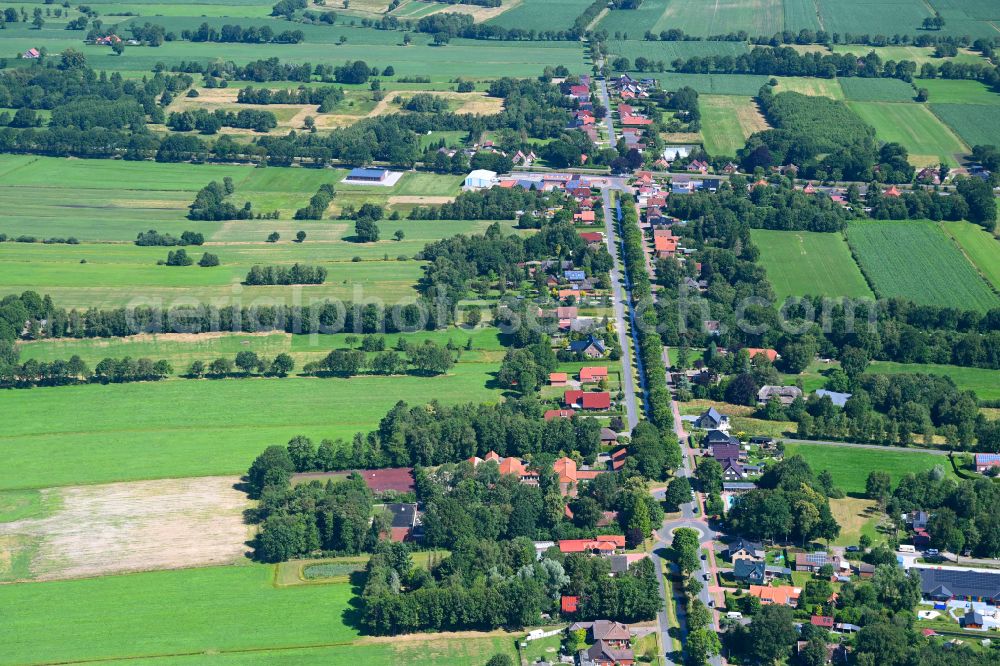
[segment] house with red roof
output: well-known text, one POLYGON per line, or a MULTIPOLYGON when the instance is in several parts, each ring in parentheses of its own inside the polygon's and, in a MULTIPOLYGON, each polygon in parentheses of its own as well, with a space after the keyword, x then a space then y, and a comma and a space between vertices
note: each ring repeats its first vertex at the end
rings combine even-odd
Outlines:
POLYGON ((583 240, 589 244, 604 243, 604 234, 600 232, 583 232, 578 234, 583 240))
POLYGON ((564 404, 568 406, 573 406, 588 410, 605 410, 610 409, 611 404, 610 392, 587 392, 580 390, 569 390, 564 393, 564 404))
POLYGON ((755 348, 749 347, 745 348, 748 353, 751 360, 758 355, 763 355, 773 364, 780 356, 776 350, 768 348, 755 348))
POLYGON ((547 410, 542 417, 546 421, 550 421, 556 418, 572 418, 575 413, 573 409, 555 409, 551 410, 547 410))
POLYGON ((592 210, 585 210, 574 214, 574 222, 585 224, 593 224, 596 220, 596 213, 592 210))
POLYGON ((561 598, 561 612, 565 615, 570 615, 577 612, 579 603, 579 596, 563 595, 561 598))
POLYGON ((568 373, 561 373, 555 372, 549 374, 549 386, 563 386, 567 385, 568 381, 568 373))
POLYGON ((625 548, 625 537, 622 535, 604 535, 588 539, 581 539, 559 540, 558 545, 561 553, 568 553, 611 554, 617 550, 625 548))
POLYGON ((608 376, 608 368, 599 366, 585 366, 580 369, 579 374, 579 380, 583 383, 599 383, 602 379, 606 379, 608 376))

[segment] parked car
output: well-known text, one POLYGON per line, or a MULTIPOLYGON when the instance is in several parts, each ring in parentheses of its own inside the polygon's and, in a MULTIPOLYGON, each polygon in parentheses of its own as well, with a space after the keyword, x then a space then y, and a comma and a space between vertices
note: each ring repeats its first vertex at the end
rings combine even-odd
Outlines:
POLYGON ((939 555, 939 550, 934 548, 930 548, 925 551, 926 556, 935 556, 939 555))
POLYGON ((861 551, 859 546, 847 546, 845 550, 847 551, 845 552, 852 552, 852 553, 861 551))
POLYGON ((706 572, 706 573, 703 574, 703 577, 705 581, 709 581, 710 579, 710 574, 706 572))

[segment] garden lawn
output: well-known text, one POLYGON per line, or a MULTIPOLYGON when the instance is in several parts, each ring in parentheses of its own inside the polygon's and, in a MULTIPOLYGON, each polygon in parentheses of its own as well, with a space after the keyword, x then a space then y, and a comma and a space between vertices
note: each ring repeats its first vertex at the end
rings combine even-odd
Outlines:
POLYGON ((344 614, 350 611, 351 585, 343 584, 276 588, 272 585, 274 566, 248 565, 133 574, 78 580, 0 586, 0 606, 20 609, 0 624, 0 663, 11 664, 63 662, 272 648, 349 643, 359 636, 356 631, 344 624, 344 614))
POLYGON ((391 377, 248 379, 200 380, 178 379, 146 383, 54 387, 5 391, 0 398, 6 421, 0 444, 6 459, 0 474, 0 489, 19 489, 145 479, 244 473, 256 455, 270 444, 283 443, 301 433, 318 441, 324 438, 349 440, 355 432, 371 430, 396 402, 403 399, 413 406, 435 400, 445 403, 484 402, 501 398, 499 392, 486 388, 496 368, 496 361, 484 362, 460 362, 445 377, 398 376, 391 377))
POLYGON ((852 257, 842 234, 800 231, 784 231, 753 229, 751 235, 761 254, 760 263, 765 269, 779 303, 790 297, 815 296, 866 298, 874 297, 852 257))
POLYGON ((883 141, 901 143, 909 153, 911 162, 920 166, 932 166, 940 163, 957 164, 956 154, 968 153, 969 148, 924 105, 913 103, 852 102, 848 105, 868 123, 875 127, 878 138, 883 141))
POLYGON ((978 225, 963 221, 941 222, 946 233, 952 237, 976 267, 996 289, 1000 290, 1000 241, 994 236, 978 225))
POLYGON ((876 544, 879 539, 879 533, 877 529, 881 514, 877 508, 877 504, 874 500, 846 497, 830 500, 830 506, 832 514, 841 528, 840 536, 833 541, 833 545, 844 546, 857 544, 861 535, 865 533, 876 544))
POLYGON ((886 374, 911 374, 920 373, 949 376, 960 390, 969 390, 974 392, 979 400, 983 401, 1000 400, 1000 370, 996 370, 984 368, 974 368, 941 364, 911 364, 883 361, 873 361, 868 368, 868 372, 886 374))
POLYGON ((852 495, 863 495, 868 474, 872 471, 884 471, 890 474, 893 485, 896 485, 902 476, 932 468, 936 465, 941 465, 950 476, 954 473, 946 456, 886 447, 885 450, 842 446, 830 444, 803 444, 785 442, 785 456, 802 455, 816 474, 826 469, 830 472, 837 487, 852 495))
POLYGON ((847 232, 848 241, 855 255, 879 297, 886 298, 896 296, 910 299, 919 304, 945 306, 984 311, 1000 305, 1000 301, 984 280, 937 224, 929 221, 852 221, 847 232))
POLYGON ((982 104, 947 104, 933 103, 930 107, 935 114, 950 127, 970 146, 981 145, 993 145, 1000 144, 1000 107, 982 104))
POLYGON ((701 95, 698 100, 702 116, 702 131, 705 149, 711 155, 716 156, 720 155, 735 156, 737 151, 744 146, 747 138, 755 132, 766 130, 769 126, 751 97, 711 95, 701 95))

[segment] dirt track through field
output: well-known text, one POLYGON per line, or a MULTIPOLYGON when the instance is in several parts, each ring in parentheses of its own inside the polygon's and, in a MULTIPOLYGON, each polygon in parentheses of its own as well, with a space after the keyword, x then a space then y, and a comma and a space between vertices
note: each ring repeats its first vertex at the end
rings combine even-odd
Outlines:
POLYGON ((249 505, 246 494, 233 488, 238 481, 237 477, 202 477, 198 478, 170 479, 48 489, 42 492, 61 494, 61 509, 47 518, 0 523, 0 537, 18 535, 38 545, 30 566, 31 578, 38 580, 68 579, 126 572, 226 564, 237 561, 246 551, 251 528, 243 522, 242 513, 249 505))

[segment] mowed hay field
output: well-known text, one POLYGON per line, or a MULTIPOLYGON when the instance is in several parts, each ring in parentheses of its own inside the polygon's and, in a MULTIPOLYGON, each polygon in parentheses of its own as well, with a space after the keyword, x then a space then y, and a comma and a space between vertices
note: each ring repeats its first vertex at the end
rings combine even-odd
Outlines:
POLYGON ((963 221, 941 222, 942 229, 956 241, 961 249, 983 275, 996 289, 1000 290, 1000 241, 993 235, 978 225, 963 221))
POLYGON ((752 239, 761 251, 761 260, 779 302, 783 302, 787 297, 816 296, 866 298, 874 297, 852 256, 842 234, 799 231, 783 231, 755 229, 751 231, 752 239))
POLYGON ((843 100, 845 96, 838 79, 829 79, 806 77, 775 77, 779 84, 774 89, 776 93, 785 92, 796 92, 810 96, 823 96, 839 100, 843 100))
POLYGON ((232 476, 172 479, 46 489, 33 491, 0 491, 0 503, 4 503, 8 492, 16 496, 29 492, 37 493, 38 501, 53 507, 47 514, 29 516, 13 521, 0 521, 0 543, 7 543, 0 550, 0 581, 33 579, 44 580, 87 577, 115 573, 236 563, 243 558, 251 528, 243 521, 243 512, 250 507, 246 494, 235 488, 240 478, 232 476))
POLYGON ((145 383, 56 387, 8 392, 4 397, 5 426, 0 442, 6 458, 0 474, 0 490, 178 477, 241 474, 267 445, 286 442, 300 433, 318 441, 324 438, 350 440, 354 433, 370 431, 399 399, 416 406, 437 399, 443 403, 484 402, 500 399, 500 393, 487 387, 498 364, 492 359, 488 362, 459 362, 446 376, 361 376, 348 379, 291 377, 280 379, 173 380, 145 383))
POLYGON ((897 296, 910 299, 919 304, 944 306, 984 311, 997 306, 1000 301, 972 265, 937 225, 930 221, 853 221, 847 231, 848 241, 862 269, 881 298, 897 296))
POLYGON ((826 469, 831 473, 835 485, 850 494, 860 495, 864 494, 866 481, 869 473, 876 470, 888 472, 895 487, 901 477, 909 473, 915 473, 941 465, 949 475, 954 474, 946 456, 914 451, 908 451, 887 447, 883 450, 841 446, 830 444, 808 444, 785 442, 785 456, 801 455, 816 473, 826 469))
POLYGON ((910 103, 856 102, 852 101, 847 104, 864 120, 875 128, 877 137, 882 141, 900 143, 908 150, 911 162, 919 166, 932 166, 940 163, 957 164, 957 155, 968 152, 969 148, 923 104, 910 103))
POLYGON ((625 31, 638 38, 647 30, 657 33, 663 30, 678 28, 689 34, 704 37, 744 30, 752 36, 761 35, 771 35, 782 30, 784 23, 784 9, 782 0, 727 0, 723 2, 704 2, 692 3, 681 0, 645 0, 637 10, 612 10, 598 26, 610 33, 625 31))
POLYGON ((524 30, 551 31, 567 30, 573 27, 575 19, 592 3, 587 0, 522 0, 515 2, 504 0, 503 5, 514 5, 497 16, 486 21, 489 25, 495 25, 507 28, 519 28, 524 30))
POLYGON ((46 663, 165 655, 180 655, 231 650, 343 644, 353 641, 359 634, 344 623, 344 615, 351 612, 349 601, 352 595, 350 584, 298 586, 278 589, 273 586, 274 566, 247 565, 144 573, 77 580, 0 586, 0 606, 19 612, 7 614, 0 628, 0 664, 46 663))
POLYGON ((737 150, 743 147, 747 138, 752 134, 770 128, 752 97, 708 95, 700 95, 699 105, 702 116, 702 131, 705 149, 710 155, 718 155, 735 156, 737 150))
POLYGON ((982 401, 1000 400, 1000 370, 965 367, 942 364, 911 364, 882 361, 873 361, 868 368, 868 372, 884 374, 932 374, 946 376, 950 378, 960 390, 969 390, 975 392, 978 399, 982 401))

